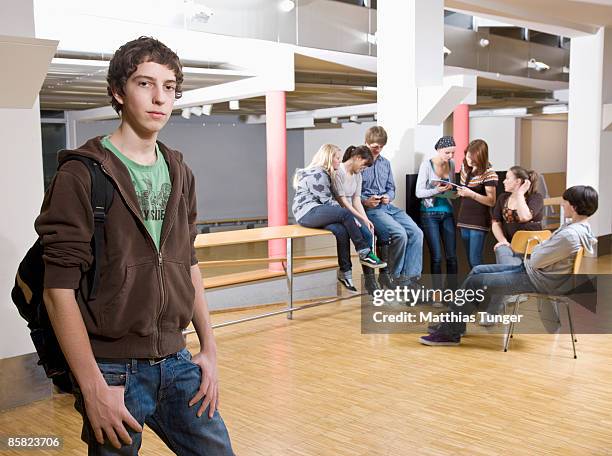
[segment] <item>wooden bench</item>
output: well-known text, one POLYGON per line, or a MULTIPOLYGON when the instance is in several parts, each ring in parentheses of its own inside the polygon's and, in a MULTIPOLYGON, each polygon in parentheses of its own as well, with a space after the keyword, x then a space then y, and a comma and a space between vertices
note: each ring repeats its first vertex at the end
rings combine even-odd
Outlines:
MULTIPOLYGON (((227 274, 203 278, 206 290, 242 284, 281 277, 287 274, 283 271, 275 271, 265 268, 227 274)), ((297 274, 328 269, 333 269, 337 268, 337 261, 334 256, 334 259, 309 261, 306 264, 299 266, 294 265, 292 273, 297 274)), ((281 261, 287 261, 283 259, 270 258, 268 262, 281 261)), ((200 266, 205 265, 209 262, 200 262, 200 266)), ((226 264, 231 264, 231 262, 223 262, 226 264)), ((238 263, 242 260, 236 260, 238 263)))
POLYGON ((269 227, 202 234, 197 235, 194 245, 196 249, 201 248, 242 244, 282 239, 286 239, 286 257, 280 258, 272 258, 237 260, 245 262, 276 262, 281 261, 285 263, 284 272, 280 271, 259 270, 259 272, 252 271, 227 275, 217 278, 207 278, 205 284, 206 288, 229 286, 235 284, 255 281, 275 277, 287 276, 288 297, 287 308, 281 311, 240 320, 244 321, 279 313, 287 313, 287 318, 292 319, 294 309, 293 300, 293 277, 295 272, 307 272, 311 270, 328 269, 337 265, 337 260, 333 259, 333 266, 329 256, 325 258, 299 269, 294 268, 293 241, 295 239, 332 234, 329 230, 305 228, 299 225, 284 225, 286 226, 269 227))

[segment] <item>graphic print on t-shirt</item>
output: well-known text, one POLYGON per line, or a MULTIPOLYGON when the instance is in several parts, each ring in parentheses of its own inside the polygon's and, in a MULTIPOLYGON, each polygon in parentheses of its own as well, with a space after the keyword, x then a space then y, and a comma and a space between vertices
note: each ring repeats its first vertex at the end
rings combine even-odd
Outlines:
POLYGON ((159 250, 166 206, 171 192, 172 185, 167 164, 157 145, 155 150, 157 158, 153 165, 142 165, 130 159, 124 155, 113 145, 108 136, 101 139, 101 144, 119 158, 129 173, 140 208, 144 225, 159 250))
POLYGON ((159 221, 164 219, 165 210, 171 191, 171 185, 168 183, 162 183, 161 187, 158 192, 153 189, 153 184, 151 179, 144 177, 143 182, 147 188, 138 190, 139 187, 135 181, 133 181, 138 201, 141 208, 142 214, 144 221, 159 221))

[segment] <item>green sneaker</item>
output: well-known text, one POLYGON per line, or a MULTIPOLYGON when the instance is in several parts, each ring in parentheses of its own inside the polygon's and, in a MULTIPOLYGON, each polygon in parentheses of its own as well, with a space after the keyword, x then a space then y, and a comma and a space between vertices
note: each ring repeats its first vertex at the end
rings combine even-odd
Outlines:
POLYGON ((381 268, 387 267, 387 263, 379 259, 373 252, 374 251, 370 251, 366 256, 362 257, 360 257, 360 263, 365 266, 376 269, 381 268))

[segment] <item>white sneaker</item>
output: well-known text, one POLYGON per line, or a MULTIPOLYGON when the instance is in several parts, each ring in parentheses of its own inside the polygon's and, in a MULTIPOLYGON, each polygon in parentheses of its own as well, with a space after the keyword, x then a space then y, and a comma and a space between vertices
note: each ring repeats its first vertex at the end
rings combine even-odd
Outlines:
POLYGON ((358 291, 355 286, 351 278, 344 278, 338 277, 338 280, 349 292, 354 293, 358 293, 358 291))
MULTIPOLYGON (((519 296, 519 295, 508 295, 504 297, 503 302, 504 305, 514 304, 519 296)), ((519 304, 527 301, 528 297, 524 295, 520 295, 519 304)))

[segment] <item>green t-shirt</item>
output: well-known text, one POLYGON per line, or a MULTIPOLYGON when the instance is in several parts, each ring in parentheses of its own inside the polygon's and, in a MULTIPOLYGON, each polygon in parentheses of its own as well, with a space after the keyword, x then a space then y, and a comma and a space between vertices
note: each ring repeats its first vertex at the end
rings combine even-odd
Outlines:
POLYGON ((157 159, 155 163, 151 165, 142 165, 135 162, 124 155, 112 144, 108 136, 101 140, 102 145, 115 154, 128 169, 137 196, 145 226, 154 241, 157 248, 159 251, 161 233, 166 207, 171 191, 171 182, 167 164, 157 145, 156 148, 157 159))

